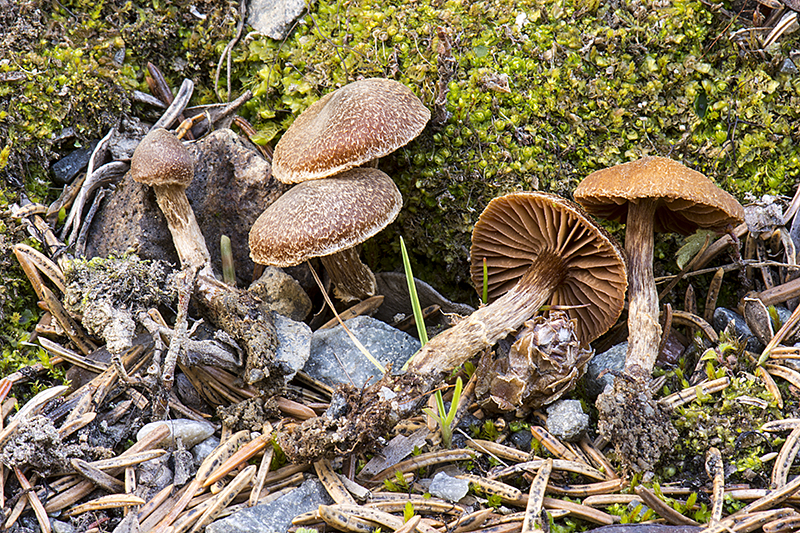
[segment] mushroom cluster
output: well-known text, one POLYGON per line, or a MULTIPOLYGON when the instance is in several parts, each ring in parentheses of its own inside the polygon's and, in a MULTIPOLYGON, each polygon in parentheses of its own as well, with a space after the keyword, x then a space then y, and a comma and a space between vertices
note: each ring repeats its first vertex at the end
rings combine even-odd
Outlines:
POLYGON ((275 147, 272 172, 276 179, 289 184, 298 184, 264 212, 251 229, 249 240, 252 260, 256 263, 282 267, 297 265, 312 257, 319 257, 330 277, 337 297, 345 302, 365 299, 375 294, 377 285, 374 274, 359 258, 355 247, 381 230, 395 219, 402 204, 400 192, 389 177, 376 169, 356 168, 389 154, 408 143, 422 131, 430 118, 430 112, 408 87, 392 80, 373 78, 350 83, 324 96, 300 114, 275 147))

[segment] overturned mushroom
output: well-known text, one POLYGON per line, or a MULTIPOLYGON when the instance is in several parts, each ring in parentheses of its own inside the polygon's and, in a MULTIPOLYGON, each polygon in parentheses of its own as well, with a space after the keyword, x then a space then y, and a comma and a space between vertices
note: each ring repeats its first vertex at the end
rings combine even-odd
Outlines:
POLYGON ((272 172, 277 179, 285 183, 295 183, 327 177, 364 164, 393 152, 415 138, 424 128, 430 117, 430 112, 408 87, 395 81, 381 78, 370 78, 351 83, 324 96, 300 114, 275 147, 272 172))
MULTIPOLYGON (((518 328, 545 304, 565 306, 576 319, 580 339, 587 343, 601 335, 616 321, 622 310, 627 281, 624 257, 616 241, 573 203, 554 195, 538 192, 520 192, 506 195, 491 201, 475 225, 471 253, 474 265, 481 264, 486 257, 489 272, 490 294, 497 299, 433 339, 414 358, 408 370, 425 375, 436 375, 450 371, 484 348, 488 347, 518 328)), ((473 278, 478 277, 473 266, 473 278)))
POLYGON ((279 444, 293 463, 350 452, 360 445, 369 445, 402 416, 416 409, 419 402, 447 374, 468 359, 518 328, 548 302, 568 304, 585 292, 589 297, 578 300, 579 305, 595 306, 601 309, 587 315, 598 324, 583 328, 584 343, 601 334, 615 322, 621 312, 627 283, 625 261, 617 243, 575 204, 551 194, 536 192, 507 194, 490 202, 474 229, 472 255, 477 258, 493 249, 491 268, 496 271, 515 264, 518 281, 494 302, 481 308, 458 324, 433 338, 414 356, 407 373, 399 375, 385 374, 379 382, 361 391, 341 386, 325 415, 308 420, 297 426, 287 426, 279 434, 279 444))
POLYGON ((402 205, 402 198, 396 186, 386 174, 374 168, 356 168, 328 179, 304 182, 292 188, 266 209, 251 228, 249 239, 252 260, 257 263, 283 267, 297 265, 313 257, 320 257, 334 284, 337 296, 343 300, 365 299, 375 294, 376 282, 373 272, 360 261, 355 247, 379 232, 396 218, 402 205))

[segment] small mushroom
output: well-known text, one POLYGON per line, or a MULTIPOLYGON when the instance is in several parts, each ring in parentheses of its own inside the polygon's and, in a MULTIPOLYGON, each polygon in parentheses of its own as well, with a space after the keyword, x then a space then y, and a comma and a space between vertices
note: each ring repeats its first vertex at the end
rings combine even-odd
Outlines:
POLYGON ((334 283, 336 296, 345 301, 361 300, 374 295, 376 290, 376 280, 371 270, 359 260, 356 246, 378 233, 396 218, 402 205, 402 198, 395 184, 385 173, 373 168, 355 168, 328 179, 303 182, 288 191, 266 209, 255 222, 249 234, 250 255, 255 263, 283 267, 297 265, 313 257, 319 257, 334 283))
POLYGON ((654 232, 674 232, 688 235, 699 229, 707 229, 721 232, 731 225, 741 223, 744 217, 744 209, 732 196, 718 187, 704 175, 668 158, 656 157, 645 157, 638 160, 598 171, 587 176, 575 190, 574 197, 589 213, 602 218, 626 223, 625 247, 629 263, 629 276, 630 282, 628 319, 629 341, 625 370, 629 375, 649 377, 656 361, 661 335, 658 298, 653 271, 654 232))
POLYGON ((138 145, 131 159, 130 175, 134 181, 153 187, 157 202, 167 221, 182 268, 200 269, 210 264, 210 255, 205 241, 185 192, 193 177, 194 167, 194 159, 186 148, 172 133, 161 127, 149 132, 138 145))
POLYGON ((411 141, 423 130, 430 117, 430 112, 408 87, 396 81, 380 78, 370 78, 351 83, 324 96, 299 115, 277 144, 274 150, 272 172, 277 179, 285 183, 295 183, 332 176, 389 154, 411 141))
POLYGON ((409 367, 410 371, 434 377, 450 371, 483 349, 516 330, 545 304, 563 306, 577 322, 578 336, 582 342, 588 343, 609 329, 621 314, 627 282, 625 261, 621 249, 614 239, 574 203, 554 195, 540 192, 517 192, 493 199, 481 215, 473 230, 471 254, 473 262, 473 278, 478 286, 482 286, 482 263, 486 257, 489 274, 490 295, 497 299, 478 310, 458 324, 435 337, 417 353, 409 367))

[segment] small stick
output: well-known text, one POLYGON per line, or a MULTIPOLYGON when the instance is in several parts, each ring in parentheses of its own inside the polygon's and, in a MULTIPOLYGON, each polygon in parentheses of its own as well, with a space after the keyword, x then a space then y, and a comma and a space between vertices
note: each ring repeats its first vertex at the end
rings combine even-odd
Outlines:
POLYGON ((548 482, 553 468, 553 460, 549 457, 544 463, 535 477, 530 486, 522 529, 522 533, 529 533, 536 529, 542 529, 542 524, 541 513, 548 482))
POLYGON ((708 450, 706 457, 705 466, 707 474, 713 480, 712 503, 711 515, 709 519, 709 524, 713 524, 720 521, 721 522, 724 502, 724 466, 722 457, 720 452, 717 448, 713 447, 708 450))

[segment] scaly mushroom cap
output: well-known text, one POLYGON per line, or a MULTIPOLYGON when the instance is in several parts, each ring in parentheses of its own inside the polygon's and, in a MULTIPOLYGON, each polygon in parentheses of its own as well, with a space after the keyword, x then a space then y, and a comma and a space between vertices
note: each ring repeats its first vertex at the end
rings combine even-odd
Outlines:
POLYGON ((378 233, 396 218, 402 206, 402 196, 394 183, 385 173, 373 168, 356 168, 325 180, 315 180, 298 184, 284 194, 261 214, 252 227, 249 236, 251 258, 255 263, 284 267, 297 265, 310 258, 330 255, 361 243, 378 233))
POLYGON ((133 180, 148 186, 163 186, 178 185, 187 188, 193 178, 194 164, 194 159, 190 153, 177 137, 164 128, 158 128, 151 131, 144 137, 135 150, 131 160, 130 173, 133 180))
POLYGON ((559 256, 565 265, 564 280, 556 289, 549 300, 550 305, 571 306, 585 306, 566 310, 571 317, 577 319, 578 336, 584 342, 590 342, 604 333, 614 324, 622 311, 627 283, 626 265, 623 253, 617 242, 574 203, 551 194, 536 192, 520 192, 509 194, 491 201, 480 217, 473 230, 471 253, 471 274, 473 282, 480 293, 483 285, 483 259, 486 258, 488 270, 488 293, 491 301, 500 297, 515 285, 543 250, 547 250, 559 256))
POLYGON ((575 190, 574 197, 588 212, 600 218, 625 223, 627 219, 628 203, 640 199, 659 199, 654 222, 654 232, 672 232, 688 235, 699 229, 722 231, 729 225, 735 225, 744 221, 744 209, 733 196, 722 190, 704 175, 668 158, 658 157, 645 157, 638 160, 597 171, 587 176, 575 190))
POLYGON ((430 117, 430 112, 408 87, 395 81, 381 78, 372 78, 351 83, 324 96, 299 115, 277 144, 274 151, 272 173, 279 180, 285 183, 295 183, 327 177, 387 155, 409 142, 423 130, 430 117))

